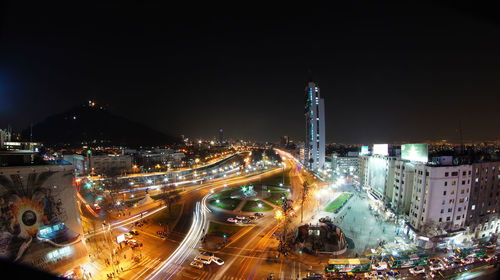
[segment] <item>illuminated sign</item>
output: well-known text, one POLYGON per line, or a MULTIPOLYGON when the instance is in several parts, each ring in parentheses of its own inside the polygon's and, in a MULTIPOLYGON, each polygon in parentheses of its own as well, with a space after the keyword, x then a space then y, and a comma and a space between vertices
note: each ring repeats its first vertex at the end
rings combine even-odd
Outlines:
POLYGON ((373 155, 382 155, 387 156, 388 154, 388 144, 374 144, 373 147, 373 155))
POLYGON ((404 160, 408 160, 422 162, 428 162, 428 145, 426 144, 405 144, 401 146, 401 158, 404 160))
POLYGON ((369 147, 367 146, 361 146, 361 149, 360 154, 363 155, 369 154, 369 147))

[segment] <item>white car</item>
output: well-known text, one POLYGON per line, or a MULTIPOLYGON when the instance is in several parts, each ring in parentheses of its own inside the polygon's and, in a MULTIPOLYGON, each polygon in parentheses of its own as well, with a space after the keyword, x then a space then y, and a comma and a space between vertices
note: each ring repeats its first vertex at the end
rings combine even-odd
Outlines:
POLYGON ((200 269, 204 268, 203 267, 203 263, 199 261, 195 260, 193 260, 190 264, 190 266, 200 269))
POLYGON ((379 270, 384 270, 388 268, 388 266, 386 262, 382 262, 378 263, 378 265, 372 264, 372 269, 374 270, 381 271, 379 270))
POLYGON ((430 265, 430 270, 433 271, 444 270, 444 266, 440 263, 438 263, 430 265))
POLYGON ((235 219, 240 220, 246 219, 246 217, 242 216, 236 216, 235 219))
POLYGON ((425 268, 422 266, 417 266, 413 268, 408 269, 410 270, 409 271, 412 275, 425 274, 425 268))
POLYGON ((233 218, 228 218, 226 221, 230 223, 238 223, 236 222, 238 221, 233 218))
POLYGON ((220 266, 224 264, 224 262, 221 258, 217 257, 213 256, 215 257, 212 257, 212 261, 218 265, 220 266))

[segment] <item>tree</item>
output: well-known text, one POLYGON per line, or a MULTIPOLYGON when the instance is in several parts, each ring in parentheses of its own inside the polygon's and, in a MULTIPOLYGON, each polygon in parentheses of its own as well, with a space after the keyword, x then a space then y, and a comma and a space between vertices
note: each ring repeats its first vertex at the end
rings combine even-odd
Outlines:
POLYGON ((162 187, 163 195, 162 197, 168 209, 168 214, 170 218, 172 210, 171 209, 172 203, 179 200, 180 196, 173 190, 172 191, 172 187, 168 186, 164 186, 162 187))
POLYGON ((309 190, 309 185, 306 180, 303 184, 302 198, 301 207, 301 224, 303 221, 303 215, 304 203, 308 194, 309 190))

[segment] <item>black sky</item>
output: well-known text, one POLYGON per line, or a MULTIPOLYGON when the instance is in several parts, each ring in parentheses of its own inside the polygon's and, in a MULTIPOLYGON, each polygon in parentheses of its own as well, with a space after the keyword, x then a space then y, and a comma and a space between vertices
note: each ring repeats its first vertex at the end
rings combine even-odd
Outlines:
POLYGON ((403 4, 371 4, 378 1, 360 1, 329 7, 308 7, 305 3, 297 7, 240 6, 228 7, 198 7, 194 2, 184 7, 165 4, 133 5, 90 4, 36 5, 12 1, 1 8, 0 97, 0 128, 10 124, 19 130, 54 113, 61 112, 90 99, 105 104, 115 113, 147 124, 159 130, 193 137, 216 137, 219 126, 223 128, 227 137, 275 141, 282 135, 290 135, 293 139, 302 140, 304 133, 303 96, 309 68, 318 82, 326 104, 326 130, 328 142, 351 142, 356 143, 434 140, 441 139, 458 140, 458 120, 462 119, 464 138, 473 140, 500 139, 499 95, 500 91, 500 26, 487 7, 457 6, 416 1, 403 4))

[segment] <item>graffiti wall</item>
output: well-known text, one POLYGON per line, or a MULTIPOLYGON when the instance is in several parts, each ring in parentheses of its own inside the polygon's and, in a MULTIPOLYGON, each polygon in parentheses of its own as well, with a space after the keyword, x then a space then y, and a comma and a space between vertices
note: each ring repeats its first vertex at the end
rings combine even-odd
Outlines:
POLYGON ((57 272, 61 269, 68 267, 81 256, 87 256, 85 246, 81 243, 82 231, 78 209, 76 202, 76 191, 73 185, 73 178, 72 165, 67 166, 60 166, 12 167, 0 169, 0 257, 15 262, 21 262, 53 272, 57 272))

